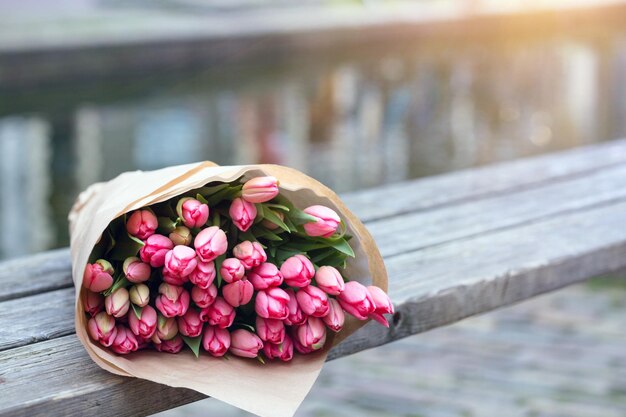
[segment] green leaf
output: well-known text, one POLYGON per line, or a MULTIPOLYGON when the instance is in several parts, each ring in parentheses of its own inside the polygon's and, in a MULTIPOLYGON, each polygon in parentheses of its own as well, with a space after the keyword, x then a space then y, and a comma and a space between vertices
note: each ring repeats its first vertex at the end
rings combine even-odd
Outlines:
POLYGON ((254 333, 256 330, 253 326, 246 323, 235 323, 235 325, 241 327, 250 331, 254 333))
POLYGON ((351 257, 355 257, 354 251, 346 240, 346 239, 342 238, 341 239, 334 241, 329 242, 332 247, 341 252, 351 257))
POLYGON ((159 218, 158 216, 158 231, 162 234, 167 235, 173 231, 176 227, 176 222, 169 217, 160 216, 159 218))
POLYGON ((267 207, 279 209, 284 211, 289 212, 290 210, 290 208, 284 205, 271 203, 265 203, 264 205, 267 207))
POLYGON ((192 351, 196 357, 197 359, 199 356, 199 352, 202 336, 193 337, 183 336, 181 334, 181 336, 185 343, 192 351))
POLYGON ((285 224, 289 227, 289 231, 292 232, 297 232, 299 231, 297 227, 293 222, 288 216, 285 216, 284 221, 285 224))
POLYGON ((298 242, 292 241, 285 245, 288 249, 300 250, 298 251, 303 252, 307 252, 313 250, 325 248, 331 246, 329 242, 303 241, 298 242))
POLYGON ((196 199, 202 203, 204 204, 208 204, 208 202, 202 195, 198 193, 197 195, 196 193, 196 199))
POLYGON ((221 289, 222 281, 222 277, 220 271, 221 266, 226 257, 226 254, 222 254, 215 259, 215 267, 217 278, 217 287, 221 289))
MULTIPOLYGON (((290 230, 288 226, 283 222, 274 211, 264 206, 263 210, 263 214, 264 218, 275 224, 285 231, 290 233, 290 230)), ((259 206, 263 206, 263 204, 259 204, 259 206)))
POLYGON ((196 190, 198 194, 202 195, 203 196, 210 196, 224 189, 225 188, 230 186, 230 184, 228 183, 223 183, 216 185, 212 186, 208 186, 202 187, 196 190))
POLYGON ((286 215, 297 225, 313 222, 317 222, 317 218, 308 214, 303 211, 296 208, 294 208, 286 215))
POLYGON ((259 362, 264 365, 266 364, 265 360, 262 358, 263 357, 259 355, 256 357, 259 362))
POLYGON ((280 236, 269 230, 262 228, 258 228, 254 233, 257 238, 264 238, 270 241, 281 241, 283 240, 280 236))
POLYGON ((227 187, 207 198, 207 203, 211 208, 223 200, 233 200, 236 196, 240 194, 242 186, 240 185, 232 186, 228 185, 227 187))
POLYGON ((137 319, 141 319, 142 312, 143 308, 137 306, 133 303, 131 303, 131 306, 137 319))
POLYGON ((119 274, 116 280, 112 286, 107 290, 103 292, 103 296, 107 296, 111 294, 115 291, 120 288, 129 286, 131 284, 130 283, 123 274, 119 274))
POLYGON ((129 234, 128 233, 128 237, 133 241, 142 247, 145 245, 143 241, 140 239, 136 237, 129 234))

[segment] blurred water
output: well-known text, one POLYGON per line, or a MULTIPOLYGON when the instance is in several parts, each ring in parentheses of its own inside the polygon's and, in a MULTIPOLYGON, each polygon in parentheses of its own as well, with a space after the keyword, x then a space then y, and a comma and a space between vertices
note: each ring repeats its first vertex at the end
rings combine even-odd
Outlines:
POLYGON ((462 43, 442 41, 381 46, 330 54, 318 53, 303 61, 249 64, 244 67, 200 69, 186 74, 148 74, 144 77, 92 84, 71 84, 13 92, 0 99, 0 246, 0 258, 9 258, 68 244, 66 215, 77 193, 93 182, 112 178, 125 170, 150 169, 208 159, 220 164, 277 163, 299 168, 340 192, 553 151, 620 137, 626 130, 626 53, 625 32, 599 28, 583 35, 554 35, 494 40, 478 39, 462 43))

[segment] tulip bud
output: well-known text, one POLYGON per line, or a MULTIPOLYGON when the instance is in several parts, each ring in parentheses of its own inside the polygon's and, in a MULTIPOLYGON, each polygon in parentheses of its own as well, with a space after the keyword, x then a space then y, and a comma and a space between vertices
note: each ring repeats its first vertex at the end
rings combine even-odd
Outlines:
POLYGON ((208 262, 204 262, 197 258, 197 265, 193 272, 189 276, 189 281, 196 286, 206 289, 210 287, 214 281, 216 277, 216 273, 215 264, 213 261, 208 262))
POLYGON ((202 230, 194 239, 194 244, 198 257, 204 262, 208 262, 212 261, 219 256, 225 253, 228 247, 228 243, 226 235, 223 230, 216 226, 212 226, 202 230))
POLYGON ((282 343, 285 338, 285 327, 283 321, 279 320, 271 319, 265 319, 257 316, 256 321, 256 332, 262 341, 271 343, 278 344, 282 343))
POLYGON ((169 271, 164 268, 163 271, 162 276, 163 282, 176 286, 182 286, 189 281, 189 276, 171 275, 170 271, 169 271))
MULTIPOLYGON (((261 224, 269 230, 275 230, 279 228, 280 226, 274 223, 266 218, 264 218, 261 223, 261 224)), ((281 211, 278 211, 274 212, 278 218, 283 222, 285 217, 283 212, 281 211)))
POLYGON ((105 298, 105 307, 108 314, 118 318, 123 316, 127 313, 130 306, 129 292, 124 288, 119 288, 105 298))
POLYGON ((209 216, 209 208, 207 204, 204 204, 193 198, 187 197, 179 200, 176 209, 178 215, 186 226, 190 228, 199 228, 205 225, 209 216))
POLYGON ((163 340, 162 342, 154 344, 155 349, 160 352, 164 352, 168 353, 175 354, 180 352, 184 346, 184 342, 182 338, 178 335, 173 338, 169 340, 163 340))
POLYGON ((332 331, 337 332, 341 330, 345 321, 345 316, 343 311, 338 301, 330 297, 328 301, 329 305, 329 311, 327 315, 322 318, 327 327, 331 329, 332 331))
POLYGON ((141 309, 141 313, 139 318, 133 313, 128 316, 130 330, 137 336, 148 339, 155 333, 157 325, 157 313, 151 306, 147 305, 141 309))
POLYGON ((147 305, 150 299, 150 294, 149 287, 144 284, 138 284, 131 287, 129 291, 130 300, 134 304, 140 307, 143 307, 147 305))
POLYGON ((381 288, 374 286, 368 286, 367 289, 373 301, 375 308, 374 312, 369 315, 369 317, 377 321, 386 327, 389 327, 389 323, 383 315, 384 314, 394 314, 394 308, 392 303, 389 297, 381 288))
POLYGON ((222 279, 228 283, 231 283, 242 279, 245 273, 245 269, 244 266, 239 259, 235 258, 226 258, 223 262, 220 268, 220 272, 222 279))
POLYGON ((236 258, 240 260, 244 267, 247 270, 260 265, 262 263, 267 261, 267 256, 262 246, 257 242, 244 241, 240 243, 233 248, 233 254, 236 258))
POLYGON ((129 234, 143 240, 154 234, 158 226, 158 219, 150 210, 137 210, 127 219, 126 228, 129 234))
POLYGON ((248 279, 253 285, 255 290, 262 290, 271 287, 277 287, 281 285, 283 281, 283 277, 277 267, 271 263, 264 263, 254 268, 251 272, 248 273, 248 279))
POLYGON ((238 307, 246 304, 251 301, 254 291, 253 285, 246 279, 241 279, 243 280, 236 281, 226 285, 222 288, 222 293, 223 297, 230 305, 234 307, 238 307))
MULTIPOLYGON (((311 347, 305 346, 301 344, 295 336, 295 331, 294 333, 294 337, 292 338, 292 342, 295 349, 296 350, 301 354, 309 354, 316 351, 311 347)), ((325 338, 324 341, 325 343, 325 338)))
POLYGON ((184 226, 177 226, 169 235, 169 239, 172 241, 174 245, 178 245, 189 246, 193 239, 192 233, 191 233, 190 229, 184 226))
POLYGON ((196 286, 193 287, 191 291, 191 297, 194 302, 197 306, 201 308, 205 308, 211 305, 215 300, 217 296, 218 292, 216 285, 211 285, 206 289, 196 286))
POLYGON ((129 257, 124 260, 123 266, 123 271, 126 277, 130 282, 135 283, 139 283, 147 281, 151 275, 151 268, 149 264, 142 262, 139 258, 135 257, 129 257))
POLYGON ((309 349, 317 350, 323 347, 326 339, 326 328, 323 321, 321 319, 314 317, 309 317, 306 323, 295 328, 295 338, 301 345, 309 349))
POLYGON ((231 345, 229 351, 234 355, 247 358, 254 358, 258 356, 258 352, 263 348, 263 343, 259 337, 250 331, 242 329, 232 331, 231 336, 231 345))
POLYGON ((180 286, 176 286, 166 283, 162 283, 159 287, 159 295, 155 301, 156 308, 166 317, 182 316, 187 312, 190 302, 190 297, 189 292, 180 286))
POLYGON ((153 343, 161 343, 164 341, 169 340, 175 337, 178 333, 178 327, 176 318, 172 317, 168 318, 158 313, 157 325, 156 330, 152 338, 153 343))
POLYGON ((274 319, 283 320, 288 317, 289 313, 288 305, 289 299, 289 295, 283 290, 277 287, 273 287, 258 292, 255 301, 255 310, 260 317, 274 319))
POLYGON ((165 262, 165 254, 174 247, 172 241, 168 238, 162 235, 157 234, 153 234, 145 240, 144 245, 139 251, 140 257, 143 262, 149 263, 152 267, 157 268, 162 267, 165 262))
POLYGON ((277 179, 270 176, 260 177, 253 178, 244 183, 242 190, 242 198, 251 203, 263 203, 271 200, 279 194, 278 183, 277 179))
POLYGON ((204 323, 200 318, 199 312, 194 309, 189 309, 186 314, 182 316, 177 318, 178 329, 181 335, 189 337, 195 337, 199 336, 202 332, 203 327, 204 323))
POLYGON ((138 341, 136 337, 127 327, 119 324, 116 328, 117 330, 117 334, 110 348, 115 352, 119 354, 127 354, 137 350, 139 345, 138 341))
POLYGON ((286 284, 292 287, 298 287, 300 288, 308 286, 311 282, 311 278, 315 275, 315 270, 313 265, 307 257, 303 255, 296 255, 287 259, 281 266, 280 271, 284 278, 286 284))
POLYGON ((224 329, 231 326, 235 318, 235 312, 234 308, 221 297, 217 297, 214 303, 201 311, 200 316, 201 320, 206 321, 211 325, 224 329))
POLYGON ((104 312, 98 313, 88 321, 88 332, 92 339, 97 340, 102 346, 108 347, 112 344, 117 334, 117 330, 115 326, 116 323, 114 318, 104 312))
POLYGON ((230 347, 231 343, 231 336, 228 330, 213 326, 207 325, 204 331, 202 342, 203 348, 213 356, 218 357, 224 356, 230 347))
POLYGON ((360 320, 364 320, 368 318, 369 315, 375 311, 375 306, 372 298, 366 287, 356 281, 350 281, 345 284, 344 290, 337 297, 338 302, 345 311, 360 320))
POLYGON ((290 326, 303 324, 306 321, 307 317, 302 310, 299 305, 297 301, 296 295, 293 289, 290 288, 285 290, 289 297, 288 306, 289 314, 285 319, 285 323, 290 326))
POLYGON ((305 223, 303 226, 307 235, 314 237, 320 236, 323 237, 330 237, 335 233, 341 220, 337 213, 333 210, 327 207, 319 205, 315 205, 302 210, 306 213, 316 218, 316 222, 305 223))
POLYGON ((299 306, 305 314, 315 317, 323 317, 328 314, 329 309, 328 304, 328 298, 325 292, 318 288, 313 286, 308 286, 299 290, 296 294, 299 306))
POLYGON ((345 286, 343 278, 337 269, 331 266, 323 266, 318 269, 315 275, 315 279, 317 286, 325 292, 331 295, 337 295, 343 291, 345 286))
POLYGON ((112 266, 107 260, 99 259, 93 264, 87 264, 84 272, 83 283, 84 287, 94 292, 101 292, 107 290, 112 286, 113 282, 112 274, 115 272, 112 266))
POLYGON ((279 359, 286 362, 292 360, 294 351, 294 347, 292 339, 289 335, 285 335, 283 342, 279 344, 270 343, 268 342, 264 344, 263 352, 267 358, 271 360, 275 359, 279 359))
POLYGON ((235 198, 232 202, 229 209, 229 215, 233 223, 240 231, 245 232, 251 227, 257 215, 257 211, 256 206, 252 203, 248 202, 241 198, 235 198))
POLYGON ((178 245, 171 250, 167 252, 165 257, 164 274, 174 277, 186 277, 190 275, 197 266, 196 254, 194 250, 187 246, 178 245))
POLYGON ((104 299, 103 295, 88 290, 84 290, 82 297, 83 305, 85 312, 89 313, 93 317, 104 309, 104 299))

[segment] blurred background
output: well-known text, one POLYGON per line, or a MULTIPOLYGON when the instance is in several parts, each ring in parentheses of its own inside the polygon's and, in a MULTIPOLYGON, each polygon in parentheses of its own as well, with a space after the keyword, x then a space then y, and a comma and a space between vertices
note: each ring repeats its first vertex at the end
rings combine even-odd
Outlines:
MULTIPOLYGON (((626 1, 522 0, 360 0, 55 0, 0 0, 0 229, 0 260, 69 245, 66 216, 76 195, 93 182, 108 180, 126 170, 145 170, 208 159, 221 164, 278 163, 295 167, 322 181, 340 193, 616 139, 626 134, 626 1)), ((535 300, 337 361, 327 366, 298 416, 626 416, 626 357, 623 353, 625 299, 621 277, 603 277, 535 300), (562 358, 586 358, 574 368, 562 358)), ((241 416, 247 415, 211 399, 162 414, 166 416, 199 415, 241 416)))

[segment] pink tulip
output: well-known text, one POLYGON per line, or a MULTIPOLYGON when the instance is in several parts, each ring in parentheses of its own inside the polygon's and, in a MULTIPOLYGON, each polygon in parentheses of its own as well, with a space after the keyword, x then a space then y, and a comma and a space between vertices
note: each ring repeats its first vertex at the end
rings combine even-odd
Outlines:
POLYGON ((197 258, 197 265, 193 272, 189 275, 189 279, 194 285, 205 289, 210 287, 214 281, 216 277, 216 273, 215 264, 213 261, 208 262, 204 262, 197 258))
POLYGON ((136 305, 140 307, 146 306, 149 302, 150 298, 150 294, 149 287, 144 284, 136 284, 131 287, 129 291, 129 297, 131 302, 136 305))
POLYGON ((143 240, 154 234, 158 226, 158 219, 150 210, 137 210, 127 219, 126 228, 129 234, 143 240))
POLYGON ((193 237, 191 232, 188 227, 182 226, 178 226, 169 234, 169 238, 173 243, 175 245, 181 245, 188 246, 192 243, 193 237))
POLYGON ((306 208, 302 211, 318 219, 314 222, 306 223, 303 226, 307 235, 314 237, 320 236, 325 237, 330 237, 335 233, 341 220, 337 213, 333 210, 327 207, 319 205, 315 205, 306 208))
POLYGON ((329 313, 325 316, 322 319, 328 328, 335 332, 341 331, 345 321, 345 316, 343 311, 338 301, 332 298, 329 298, 329 313))
POLYGON ((294 347, 293 341, 289 335, 285 335, 284 341, 279 344, 269 343, 265 343, 264 346, 263 351, 266 357, 271 360, 275 359, 279 359, 286 362, 293 359, 294 347))
POLYGON ((107 290, 112 286, 113 282, 112 274, 115 272, 112 266, 107 260, 99 259, 93 264, 87 264, 85 268, 83 280, 83 286, 89 290, 96 292, 101 292, 107 290))
POLYGON ((116 322, 113 317, 104 312, 100 312, 90 319, 88 323, 88 332, 92 339, 97 340, 102 346, 110 347, 117 335, 117 330, 115 326, 116 322))
POLYGON ((154 346, 157 351, 175 354, 180 352, 184 346, 184 342, 182 338, 178 335, 173 338, 169 340, 164 340, 159 343, 155 343, 154 346))
MULTIPOLYGON (((305 346, 301 344, 300 343, 295 335, 292 339, 292 340, 294 347, 295 351, 296 350, 301 354, 309 354, 315 352, 315 351, 316 350, 311 347, 305 346)), ((325 344, 325 339, 324 342, 325 344)))
POLYGON ((169 271, 164 268, 162 274, 162 278, 164 282, 175 286, 182 286, 186 283, 189 282, 189 276, 172 275, 171 276, 169 271))
POLYGON ((293 289, 290 288, 285 290, 289 297, 288 306, 289 313, 285 321, 286 324, 291 326, 296 325, 301 325, 306 321, 307 317, 299 306, 296 295, 293 289))
MULTIPOLYGON (((261 223, 261 224, 269 230, 275 230, 279 228, 280 226, 271 221, 266 218, 264 218, 261 223)), ((284 221, 284 217, 285 217, 282 211, 275 211, 274 214, 282 221, 284 221)))
POLYGON ((271 263, 264 263, 251 270, 248 274, 248 279, 252 284, 255 290, 263 290, 272 287, 277 287, 281 285, 283 281, 283 277, 277 267, 271 263))
POLYGON ((177 318, 178 329, 181 335, 189 337, 195 337, 199 336, 202 332, 204 323, 200 318, 199 312, 194 309, 189 309, 185 315, 177 318))
POLYGON ((262 263, 267 261, 267 256, 262 246, 257 242, 244 241, 237 245, 233 249, 233 255, 243 263, 244 268, 248 270, 254 267, 258 266, 262 263))
POLYGON ((157 234, 153 234, 144 241, 144 246, 139 250, 140 257, 143 262, 149 263, 152 267, 157 268, 162 267, 165 262, 165 254, 175 246, 170 239, 162 235, 157 234))
POLYGON ((345 284, 344 292, 343 290, 337 297, 337 299, 344 310, 358 319, 363 320, 367 319, 369 315, 375 311, 375 306, 372 298, 366 287, 356 281, 350 281, 345 284))
POLYGON ((194 302, 197 306, 201 308, 205 308, 209 306, 214 302, 216 298, 218 293, 218 289, 215 285, 211 285, 206 289, 196 286, 192 287, 191 293, 191 297, 194 302))
POLYGON ((241 329, 232 331, 231 336, 231 345, 229 351, 234 355, 247 358, 254 358, 258 356, 258 352, 263 348, 263 343, 257 335, 247 330, 241 329))
POLYGON ((277 179, 270 176, 258 177, 246 181, 242 188, 242 198, 251 203, 263 203, 271 200, 279 194, 278 183, 277 179))
POLYGON ((254 291, 253 285, 246 279, 236 281, 226 285, 222 288, 222 294, 224 298, 231 306, 236 307, 247 304, 252 299, 254 291))
POLYGON ((306 323, 295 328, 295 337, 299 344, 309 349, 317 350, 323 347, 326 339, 326 328, 323 321, 321 319, 313 317, 309 317, 306 323))
POLYGON ((318 287, 327 293, 331 295, 337 295, 343 291, 345 286, 343 278, 337 269, 331 266, 321 266, 315 274, 315 280, 318 287))
POLYGON ((213 326, 207 325, 204 331, 202 342, 203 348, 213 356, 218 357, 224 356, 230 347, 231 343, 231 336, 228 330, 213 326))
POLYGON ((182 316, 188 311, 190 302, 190 296, 188 291, 181 287, 166 283, 162 283, 159 287, 159 295, 155 301, 156 308, 166 317, 182 316))
POLYGON ((240 231, 245 232, 251 227, 257 215, 257 211, 256 206, 252 203, 246 201, 241 198, 235 198, 232 202, 229 209, 229 215, 233 223, 240 231))
POLYGON ((186 277, 190 275, 197 266, 196 254, 194 250, 187 246, 180 245, 175 247, 166 254, 165 259, 165 263, 163 273, 172 277, 186 277))
POLYGON ((255 304, 255 310, 260 317, 274 319, 283 320, 288 317, 289 313, 288 305, 289 299, 289 295, 283 290, 277 287, 273 287, 266 290, 262 290, 257 293, 255 304))
POLYGON ((307 257, 303 255, 296 255, 287 259, 281 266, 280 271, 284 278, 286 284, 292 287, 299 287, 299 288, 308 286, 311 282, 311 278, 315 275, 315 270, 313 265, 307 257))
POLYGON ((267 319, 256 317, 256 332, 262 341, 277 344, 279 344, 283 342, 285 338, 285 326, 283 320, 267 319))
POLYGON ((151 269, 150 264, 142 262, 139 258, 135 257, 127 257, 123 264, 123 271, 126 277, 130 282, 135 283, 141 283, 146 281, 150 278, 151 274, 151 269))
POLYGON ((328 297, 324 291, 316 287, 310 285, 299 290, 296 294, 299 306, 305 314, 315 317, 323 317, 328 314, 329 309, 328 302, 328 297))
POLYGON ((389 323, 383 315, 384 314, 394 314, 394 308, 392 303, 389 297, 381 288, 374 286, 368 286, 367 289, 373 301, 375 308, 374 312, 369 315, 369 317, 377 321, 386 327, 389 327, 389 323))
POLYGON ((138 349, 139 345, 138 341, 136 337, 127 327, 119 324, 116 328, 117 330, 117 334, 110 348, 115 352, 119 354, 127 354, 134 351, 138 349))
POLYGON ((204 204, 193 198, 181 198, 177 205, 177 213, 185 225, 190 228, 199 228, 205 225, 209 216, 209 208, 207 204, 204 204))
POLYGON ((217 297, 214 303, 207 308, 202 310, 201 315, 201 319, 208 322, 211 326, 216 326, 223 329, 231 326, 234 321, 236 312, 233 307, 221 297, 217 297))
POLYGON ((84 310, 93 317, 104 309, 104 298, 101 294, 87 290, 85 290, 82 295, 82 299, 84 310))
POLYGON ((138 318, 134 312, 129 315, 128 320, 131 331, 137 336, 148 339, 155 333, 157 325, 157 313, 151 306, 147 305, 141 309, 141 317, 138 318))
POLYGON ((123 316, 127 313, 130 306, 129 292, 123 287, 116 290, 105 298, 105 307, 108 314, 118 318, 123 316))
POLYGON ((240 280, 244 277, 245 271, 244 266, 239 259, 235 258, 226 258, 223 262, 220 268, 220 273, 222 278, 225 282, 230 283, 240 280))
POLYGON ((202 230, 194 239, 194 246, 199 258, 204 262, 209 262, 226 252, 228 245, 226 234, 218 226, 212 226, 202 230))
POLYGON ((164 341, 169 340, 175 337, 178 333, 178 327, 176 318, 172 317, 168 318, 158 313, 158 315, 156 330, 151 339, 153 343, 161 343, 164 341))

